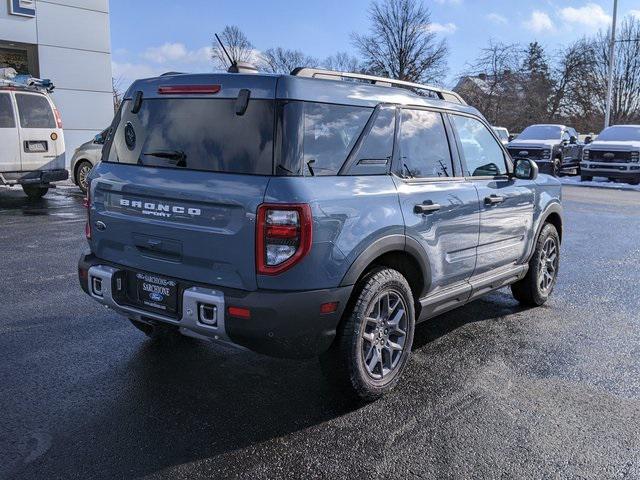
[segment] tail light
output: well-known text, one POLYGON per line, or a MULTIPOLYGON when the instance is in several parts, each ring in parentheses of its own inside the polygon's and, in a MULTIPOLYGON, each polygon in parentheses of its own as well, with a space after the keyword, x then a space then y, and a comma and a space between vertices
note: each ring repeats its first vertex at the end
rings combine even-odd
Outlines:
POLYGON ((63 128, 63 124, 61 116, 59 110, 58 111, 55 107, 53 110, 55 118, 57 128, 61 129, 63 128))
POLYGON ((274 275, 284 272, 296 264, 309 252, 312 242, 312 218, 309 204, 263 204, 258 207, 257 219, 256 264, 257 274, 274 275))
POLYGON ((85 196, 83 204, 86 210, 87 214, 87 220, 85 226, 85 235, 88 241, 89 240, 91 239, 91 235, 90 212, 91 205, 90 190, 90 185, 87 189, 86 198, 85 196))

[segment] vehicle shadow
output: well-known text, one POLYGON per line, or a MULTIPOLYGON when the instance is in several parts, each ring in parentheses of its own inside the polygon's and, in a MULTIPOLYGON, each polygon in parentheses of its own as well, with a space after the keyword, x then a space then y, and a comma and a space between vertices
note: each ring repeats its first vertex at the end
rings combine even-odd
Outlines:
MULTIPOLYGON (((55 439, 50 449, 42 459, 19 473, 24 479, 55 474, 65 478, 128 478, 149 475, 180 465, 210 460, 221 455, 253 447, 261 443, 313 427, 351 413, 363 406, 349 400, 323 378, 317 360, 295 361, 274 359, 249 352, 187 340, 164 344, 143 340, 131 352, 131 356, 113 366, 102 380, 116 390, 105 400, 93 401, 91 415, 64 420, 75 425, 71 436, 55 439), (73 462, 65 463, 66 458, 74 458, 73 462)), ((429 343, 469 323, 497 318, 522 310, 507 298, 494 301, 481 300, 417 326, 413 350, 429 349, 429 343)), ((389 407, 372 405, 372 409, 389 407)), ((248 466, 236 465, 240 471, 248 466)), ((386 399, 380 405, 394 401, 386 399)))

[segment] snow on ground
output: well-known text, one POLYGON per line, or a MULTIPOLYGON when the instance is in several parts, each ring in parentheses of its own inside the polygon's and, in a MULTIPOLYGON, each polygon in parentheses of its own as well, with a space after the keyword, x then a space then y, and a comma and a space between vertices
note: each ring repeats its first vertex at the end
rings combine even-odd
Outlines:
POLYGON ((595 177, 593 181, 581 181, 579 176, 564 176, 559 178, 560 182, 564 185, 580 186, 585 187, 590 187, 605 188, 621 190, 631 190, 640 191, 640 185, 636 186, 632 186, 627 183, 609 182, 607 178, 601 177, 595 177))

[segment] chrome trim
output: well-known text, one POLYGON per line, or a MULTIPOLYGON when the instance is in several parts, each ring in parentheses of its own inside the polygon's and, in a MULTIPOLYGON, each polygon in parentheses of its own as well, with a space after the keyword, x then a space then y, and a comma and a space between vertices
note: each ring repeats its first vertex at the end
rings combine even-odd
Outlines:
POLYGON ((141 321, 151 319, 178 326, 182 334, 203 339, 208 339, 233 344, 226 332, 225 323, 225 301, 223 292, 211 289, 199 287, 191 287, 183 292, 182 301, 182 311, 179 319, 172 318, 156 313, 130 306, 118 304, 113 298, 112 289, 112 278, 119 270, 109 266, 98 265, 90 267, 88 273, 89 294, 93 299, 120 314, 141 321), (210 305, 216 308, 217 322, 216 326, 205 325, 199 321, 200 304, 210 305), (102 292, 101 296, 95 294, 92 287, 95 279, 101 279, 102 292))

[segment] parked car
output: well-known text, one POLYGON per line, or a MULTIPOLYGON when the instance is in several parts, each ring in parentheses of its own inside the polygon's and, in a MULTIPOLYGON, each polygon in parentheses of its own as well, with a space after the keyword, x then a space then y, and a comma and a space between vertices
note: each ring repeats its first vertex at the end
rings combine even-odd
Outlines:
POLYGON ((543 305, 555 287, 562 233, 561 187, 555 178, 538 174, 535 162, 525 159, 512 160, 482 115, 451 91, 383 78, 304 68, 287 75, 251 74, 176 75, 133 82, 115 119, 100 162, 89 174, 87 238, 90 246, 77 265, 81 287, 89 296, 124 316, 151 338, 160 339, 178 334, 233 344, 266 354, 291 358, 319 356, 324 373, 350 393, 371 401, 396 385, 409 358, 415 325, 509 284, 516 299, 527 305, 543 305), (419 95, 410 89, 431 91, 438 99, 419 95))
POLYGON ((510 135, 508 129, 507 129, 503 127, 492 127, 494 131, 500 140, 503 145, 507 145, 510 141, 510 135))
POLYGON ((109 128, 96 135, 92 140, 86 142, 78 147, 74 153, 70 165, 70 169, 74 183, 80 188, 83 193, 87 193, 88 175, 92 168, 100 161, 102 150, 109 128))
POLYGON ((27 84, 15 82, 15 69, 1 69, 0 82, 0 154, 0 185, 20 185, 28 197, 38 199, 45 195, 54 182, 66 180, 69 176, 65 166, 65 146, 61 117, 49 94, 55 88, 49 80, 29 79, 27 84))
POLYGON ((584 148, 581 166, 581 181, 591 181, 594 176, 606 177, 610 180, 621 180, 633 185, 640 185, 640 125, 620 125, 607 128, 601 132, 597 139, 584 148))
POLYGON ((537 162, 542 172, 549 173, 555 176, 568 172, 579 173, 580 162, 584 145, 578 139, 578 134, 574 128, 561 125, 538 124, 527 127, 517 138, 509 143, 507 147, 513 158, 528 158, 537 162))

